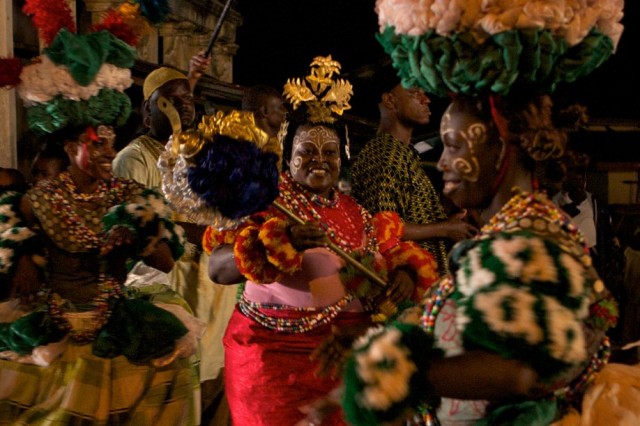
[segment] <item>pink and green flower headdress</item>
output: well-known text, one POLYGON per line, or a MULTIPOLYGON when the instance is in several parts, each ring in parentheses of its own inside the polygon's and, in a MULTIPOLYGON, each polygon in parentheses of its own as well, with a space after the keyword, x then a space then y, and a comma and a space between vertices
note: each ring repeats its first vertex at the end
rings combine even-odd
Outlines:
POLYGON ((522 88, 550 93, 561 83, 570 83, 596 69, 614 52, 622 32, 623 0, 508 0, 377 0, 376 7, 380 29, 377 38, 392 61, 405 87, 420 87, 428 93, 437 96, 445 96, 450 93, 470 95, 489 93, 504 95, 522 88))

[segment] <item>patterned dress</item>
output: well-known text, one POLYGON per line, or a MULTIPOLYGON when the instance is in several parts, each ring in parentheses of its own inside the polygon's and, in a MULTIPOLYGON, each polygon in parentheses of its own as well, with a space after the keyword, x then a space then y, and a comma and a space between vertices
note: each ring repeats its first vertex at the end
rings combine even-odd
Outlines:
MULTIPOLYGON (((426 173, 420 164, 420 159, 416 151, 411 147, 406 145, 389 134, 381 133, 369 142, 359 153, 351 168, 352 184, 352 194, 358 201, 362 205, 373 214, 382 211, 396 211, 405 223, 426 224, 444 221, 447 217, 438 194, 426 173)), ((436 259, 440 273, 444 274, 447 269, 446 263, 447 251, 444 239, 436 238, 421 242, 422 246, 434 255, 436 259)))
POLYGON ((545 422, 551 422, 569 404, 574 403, 594 373, 606 363, 609 347, 604 331, 615 321, 615 304, 594 269, 583 237, 574 224, 542 194, 517 193, 482 229, 479 237, 458 244, 452 251, 452 273, 426 302, 421 324, 427 331, 434 334, 436 346, 444 351, 445 356, 453 356, 474 348, 484 348, 508 358, 521 360, 536 370, 541 380, 537 392, 543 396, 538 401, 515 404, 511 407, 493 407, 486 401, 466 401, 443 398, 436 415, 443 426, 473 424, 482 419, 489 424, 506 420, 516 413, 535 419, 534 412, 545 422))
MULTIPOLYGON (((193 358, 204 326, 191 315, 185 302, 167 287, 161 286, 128 292, 110 275, 110 269, 99 251, 109 217, 122 226, 132 227, 141 236, 145 233, 143 223, 156 230, 156 238, 164 239, 172 249, 174 258, 182 254, 180 229, 172 227, 166 204, 160 195, 132 181, 114 178, 103 183, 94 194, 80 194, 66 171, 58 179, 43 182, 26 194, 39 225, 34 230, 47 259, 43 273, 46 278, 45 296, 30 308, 20 306, 14 298, 0 304, 0 424, 32 425, 61 424, 193 425, 199 423, 198 381, 193 358), (136 224, 123 222, 126 217, 142 219, 136 224)), ((16 219, 3 228, 3 242, 14 232, 27 232, 27 227, 16 219)))

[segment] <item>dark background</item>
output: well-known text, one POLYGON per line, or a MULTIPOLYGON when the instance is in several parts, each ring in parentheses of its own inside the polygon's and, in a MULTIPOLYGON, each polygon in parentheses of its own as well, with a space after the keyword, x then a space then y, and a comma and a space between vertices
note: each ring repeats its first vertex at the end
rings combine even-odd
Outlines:
MULTIPOLYGON (((281 89, 287 78, 306 76, 312 57, 330 55, 342 64, 342 75, 354 83, 353 109, 348 114, 377 121, 377 111, 369 102, 363 103, 366 98, 359 90, 356 77, 359 71, 385 58, 385 54, 373 35, 378 32, 377 17, 374 10, 374 0, 330 0, 318 1, 296 0, 281 0, 261 1, 235 0, 234 7, 243 15, 243 22, 237 32, 238 51, 234 63, 234 82, 243 86, 264 83, 281 89)), ((556 99, 565 102, 578 102, 587 106, 592 121, 598 123, 634 123, 640 127, 640 74, 637 70, 637 54, 640 50, 640 8, 638 0, 626 0, 623 22, 625 29, 615 54, 590 76, 568 86, 560 86, 556 91, 556 99)), ((433 121, 419 133, 432 134, 437 131, 439 115, 447 104, 447 99, 432 99, 433 121)), ((613 132, 612 138, 619 138, 619 132, 613 132)))

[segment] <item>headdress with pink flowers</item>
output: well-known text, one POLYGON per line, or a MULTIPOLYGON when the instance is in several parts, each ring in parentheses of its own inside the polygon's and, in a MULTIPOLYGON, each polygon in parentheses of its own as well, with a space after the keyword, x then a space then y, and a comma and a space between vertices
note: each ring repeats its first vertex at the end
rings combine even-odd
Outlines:
POLYGON ((590 73, 608 59, 615 50, 622 32, 623 0, 569 0, 565 1, 545 0, 377 0, 376 7, 380 29, 378 39, 391 58, 405 86, 417 86, 436 96, 444 96, 450 93, 474 95, 489 93, 504 95, 523 87, 549 92, 553 91, 559 83, 571 82, 590 73))

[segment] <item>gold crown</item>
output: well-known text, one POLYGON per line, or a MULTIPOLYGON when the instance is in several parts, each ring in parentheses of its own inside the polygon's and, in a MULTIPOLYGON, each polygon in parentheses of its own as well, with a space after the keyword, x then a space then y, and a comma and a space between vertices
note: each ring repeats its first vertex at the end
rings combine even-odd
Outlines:
POLYGON ((332 60, 331 55, 324 57, 318 56, 313 59, 309 75, 305 77, 306 82, 300 78, 288 79, 284 87, 285 98, 290 102, 294 110, 303 102, 307 105, 307 113, 309 121, 313 123, 333 123, 337 119, 332 114, 342 115, 343 111, 351 108, 349 101, 353 93, 352 86, 347 80, 341 79, 333 80, 334 74, 340 74, 341 66, 339 62, 332 60))
POLYGON ((189 130, 179 133, 176 139, 179 149, 180 154, 187 159, 194 157, 207 143, 213 143, 215 135, 220 135, 229 137, 233 139, 247 141, 253 143, 263 151, 276 153, 281 158, 280 144, 276 138, 272 138, 255 124, 253 113, 248 111, 243 111, 233 110, 226 115, 223 111, 219 111, 214 115, 204 116, 197 130, 189 130))

